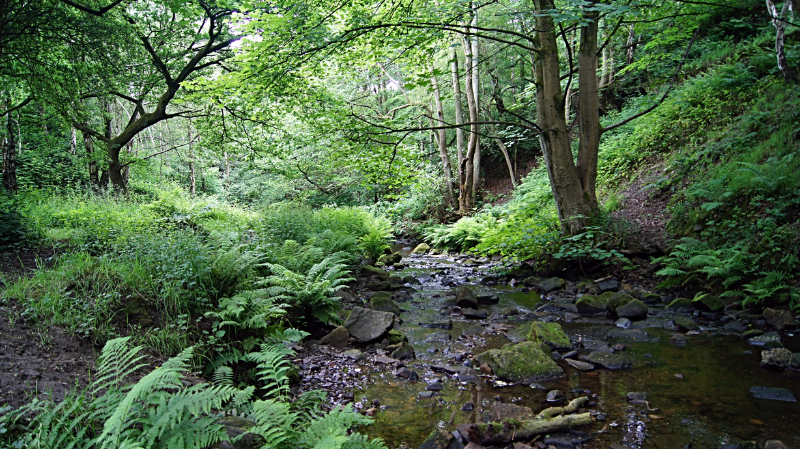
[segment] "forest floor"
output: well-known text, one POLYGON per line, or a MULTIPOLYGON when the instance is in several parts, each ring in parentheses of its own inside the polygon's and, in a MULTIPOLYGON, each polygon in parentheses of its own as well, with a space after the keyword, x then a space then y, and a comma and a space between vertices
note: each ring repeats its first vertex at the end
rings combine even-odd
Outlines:
MULTIPOLYGON (((97 354, 91 339, 81 339, 73 334, 58 328, 45 328, 25 321, 22 306, 14 300, 8 300, 0 309, 0 403, 18 407, 30 402, 33 397, 44 398, 61 401, 65 394, 77 385, 80 389, 88 384, 97 354)), ((2 282, 8 282, 21 276, 27 276, 43 263, 47 264, 56 253, 51 248, 42 248, 34 250, 26 250, 16 253, 0 253, 0 271, 2 282)))

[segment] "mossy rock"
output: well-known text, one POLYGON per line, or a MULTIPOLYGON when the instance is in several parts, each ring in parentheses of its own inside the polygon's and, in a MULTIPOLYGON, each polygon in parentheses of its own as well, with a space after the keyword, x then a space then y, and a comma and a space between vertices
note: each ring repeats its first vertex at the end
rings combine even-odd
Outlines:
POLYGON ((542 348, 538 342, 527 341, 514 345, 509 344, 500 349, 491 349, 475 357, 479 364, 487 363, 499 378, 506 381, 524 383, 545 382, 564 377, 563 371, 542 348))
POLYGON ((699 296, 691 301, 699 308, 709 311, 718 311, 724 309, 724 303, 717 297, 713 295, 707 293, 699 296))
POLYGON ((412 254, 423 254, 428 252, 432 248, 427 244, 425 243, 421 243, 415 247, 412 252, 412 254))
POLYGON ((691 331, 699 330, 700 326, 697 323, 690 319, 679 315, 672 317, 675 324, 681 328, 691 331))
POLYGON ((387 278, 390 276, 388 272, 379 268, 369 265, 365 265, 361 267, 362 273, 368 275, 376 275, 382 278, 387 278))
POLYGON ((378 292, 370 299, 369 304, 369 309, 385 312, 389 312, 393 313, 397 316, 401 315, 400 314, 400 309, 396 302, 392 298, 391 293, 387 292, 378 292))
POLYGON ((641 298, 640 299, 646 302, 656 302, 661 301, 661 297, 659 294, 651 292, 642 292, 641 298))
POLYGON ((631 294, 624 290, 620 290, 612 295, 606 304, 608 311, 615 312, 617 308, 621 307, 635 300, 635 299, 631 294))
POLYGON ((585 295, 577 300, 576 305, 578 313, 583 314, 597 314, 606 311, 606 309, 608 302, 614 294, 613 292, 607 292, 600 295, 585 295))
POLYGON ((396 330, 392 330, 387 333, 388 344, 393 345, 409 341, 407 336, 396 330))
POLYGON ((669 309, 693 308, 694 306, 691 299, 687 298, 677 298, 669 303, 666 308, 669 309))
POLYGON ((622 306, 616 308, 615 311, 616 315, 621 318, 627 318, 633 320, 638 320, 645 319, 649 311, 648 306, 638 299, 633 299, 633 300, 622 306))
POLYGON ((555 350, 570 349, 572 348, 572 343, 564 332, 559 323, 538 322, 533 322, 529 338, 532 341, 543 343, 555 350))

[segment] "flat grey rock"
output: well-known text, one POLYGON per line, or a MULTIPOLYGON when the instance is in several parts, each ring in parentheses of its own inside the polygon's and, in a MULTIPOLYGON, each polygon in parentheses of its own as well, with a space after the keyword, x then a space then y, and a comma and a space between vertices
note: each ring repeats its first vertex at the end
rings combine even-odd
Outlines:
POLYGON ((788 402, 797 402, 797 400, 790 390, 784 388, 755 386, 750 389, 755 398, 773 400, 788 402))

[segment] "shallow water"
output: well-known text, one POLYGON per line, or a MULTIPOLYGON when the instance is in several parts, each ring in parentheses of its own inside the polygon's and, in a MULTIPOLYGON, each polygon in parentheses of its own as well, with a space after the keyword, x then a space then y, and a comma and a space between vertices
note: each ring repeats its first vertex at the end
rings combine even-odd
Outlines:
MULTIPOLYGON (((436 426, 454 431, 456 424, 480 421, 480 403, 487 407, 496 399, 530 407, 536 412, 548 406, 545 397, 548 389, 561 389, 569 399, 589 394, 594 408, 607 416, 606 420, 581 429, 594 434, 594 440, 582 447, 606 448, 613 443, 621 443, 631 448, 681 448, 690 443, 696 448, 715 448, 721 445, 753 440, 781 439, 788 447, 800 447, 800 404, 757 399, 748 391, 754 386, 784 387, 800 398, 800 374, 794 371, 776 372, 759 367, 760 349, 749 345, 740 337, 706 329, 699 335, 684 335, 688 343, 683 347, 674 346, 668 339, 675 334, 661 328, 649 328, 647 341, 613 340, 609 344, 621 343, 627 346, 625 353, 634 360, 634 369, 611 371, 600 368, 589 372, 579 372, 560 361, 567 377, 544 384, 545 390, 522 385, 497 386, 488 378, 480 378, 477 383, 459 383, 454 376, 431 371, 428 366, 438 363, 460 365, 453 357, 461 352, 475 354, 510 342, 502 331, 502 324, 524 336, 519 327, 535 317, 558 320, 573 341, 601 341, 614 322, 604 318, 578 318, 568 323, 558 314, 536 313, 537 307, 544 303, 535 292, 526 292, 519 286, 485 286, 478 283, 488 267, 464 267, 457 258, 436 256, 413 256, 403 260, 409 266, 397 274, 417 277, 423 284, 415 286, 411 302, 401 303, 403 323, 399 330, 407 335, 417 354, 417 359, 406 365, 420 374, 420 381, 414 382, 396 378, 390 371, 372 374, 373 384, 356 393, 356 400, 380 400, 381 408, 372 425, 362 430, 371 436, 384 438, 390 448, 417 448, 436 426), (479 295, 498 293, 500 300, 496 305, 484 306, 493 316, 514 307, 520 315, 486 320, 469 320, 439 312, 455 303, 454 288, 441 285, 454 278, 458 285, 466 283, 479 295), (421 327, 420 323, 443 322, 451 319, 450 341, 426 341, 427 336, 444 329, 421 327), (444 388, 437 397, 417 399, 428 384, 440 380, 444 388), (648 393, 648 404, 628 404, 626 394, 631 391, 648 393), (461 407, 469 400, 475 404, 474 411, 462 411, 461 407)), ((800 336, 784 339, 784 344, 796 352, 800 347, 800 336)))

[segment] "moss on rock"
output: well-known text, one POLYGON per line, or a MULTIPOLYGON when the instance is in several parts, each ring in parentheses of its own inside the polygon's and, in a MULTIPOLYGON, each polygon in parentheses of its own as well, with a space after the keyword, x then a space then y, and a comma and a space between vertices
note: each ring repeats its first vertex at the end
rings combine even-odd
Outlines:
POLYGON ((533 322, 529 338, 532 341, 546 344, 551 348, 557 350, 572 348, 572 343, 564 332, 559 323, 533 322))
POLYGON ((489 365, 497 376, 506 381, 523 383, 544 382, 564 377, 564 372, 550 357, 542 348, 538 342, 528 341, 514 345, 507 345, 500 349, 492 349, 476 356, 478 363, 485 363, 489 365))

